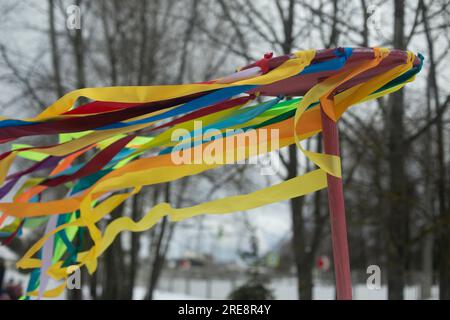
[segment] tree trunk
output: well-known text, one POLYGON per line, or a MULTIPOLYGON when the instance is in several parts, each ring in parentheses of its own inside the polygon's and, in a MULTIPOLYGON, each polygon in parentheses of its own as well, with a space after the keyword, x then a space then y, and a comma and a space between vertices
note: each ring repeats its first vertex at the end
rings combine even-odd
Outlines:
MULTIPOLYGON (((167 216, 164 217, 159 225, 159 231, 155 246, 154 247, 152 268, 149 279, 148 290, 146 298, 148 300, 152 300, 154 296, 154 292, 157 287, 158 282, 161 271, 164 265, 166 252, 164 252, 166 247, 163 246, 163 241, 165 236, 167 232, 167 228, 168 220, 167 216)), ((170 203, 170 183, 166 183, 164 192, 165 196, 164 202, 170 203)))
MULTIPOLYGON (((84 54, 84 41, 82 33, 83 29, 81 25, 80 29, 75 29, 75 34, 73 38, 73 44, 75 57, 76 73, 77 84, 77 88, 82 88, 86 87, 85 71, 84 54)), ((81 8, 82 0, 77 0, 75 4, 81 8)))
MULTIPOLYGON (((105 253, 102 289, 102 299, 107 300, 122 299, 126 298, 123 288, 125 281, 123 277, 125 270, 124 251, 122 245, 121 236, 120 233, 105 253)), ((113 210, 110 214, 113 220, 123 215, 125 207, 124 203, 113 210)))
MULTIPOLYGON (((133 292, 135 284, 136 278, 139 268, 139 257, 138 257, 140 246, 140 232, 132 232, 130 236, 131 236, 131 244, 129 256, 129 264, 127 268, 128 270, 127 275, 126 287, 124 290, 124 299, 133 299, 133 292)), ((138 194, 133 197, 131 205, 131 217, 134 222, 140 219, 143 208, 143 194, 138 194)))
MULTIPOLYGON (((310 300, 312 299, 312 272, 309 261, 307 261, 306 252, 306 248, 305 225, 303 215, 304 197, 297 197, 290 200, 292 220, 292 230, 293 234, 292 241, 294 261, 297 272, 297 283, 298 297, 299 299, 310 300)), ((289 145, 289 152, 288 179, 298 176, 297 159, 297 145, 289 145)))
POLYGON ((90 275, 89 281, 90 285, 89 291, 92 300, 97 300, 97 295, 98 285, 97 287, 98 281, 98 273, 97 275, 98 269, 94 274, 90 275))
POLYGON ((50 36, 51 52, 53 72, 53 76, 56 89, 56 93, 58 98, 63 96, 64 92, 63 87, 61 81, 61 74, 59 56, 59 51, 57 43, 56 31, 55 24, 55 9, 54 0, 49 0, 49 30, 50 36))
MULTIPOLYGON (((437 151, 437 172, 436 187, 438 195, 438 203, 439 217, 442 221, 441 226, 438 230, 438 244, 440 249, 438 259, 439 287, 439 291, 440 299, 450 299, 450 223, 446 222, 448 220, 447 216, 449 215, 447 207, 447 203, 448 193, 446 189, 446 178, 445 157, 444 144, 445 146, 442 114, 441 112, 436 122, 436 133, 437 139, 436 143, 437 151)), ((429 67, 428 83, 431 95, 435 105, 436 112, 440 111, 440 96, 436 73, 436 65, 434 47, 434 41, 432 37, 427 14, 427 7, 424 1, 420 0, 420 4, 423 19, 429 57, 429 67)))
MULTIPOLYGON (((388 299, 403 299, 403 291, 405 283, 405 272, 407 253, 409 214, 405 199, 406 195, 406 183, 407 179, 405 166, 406 146, 403 141, 404 139, 404 94, 402 89, 389 96, 387 127, 389 135, 388 142, 389 187, 390 200, 387 221, 387 225, 389 237, 387 252, 388 258, 387 263, 388 271, 388 299)), ((404 49, 404 0, 394 1, 394 33, 393 46, 398 49, 404 49)))
POLYGON ((432 266, 433 258, 433 244, 434 240, 433 238, 433 234, 427 233, 423 239, 422 250, 422 269, 421 284, 420 299, 424 300, 425 299, 429 299, 431 296, 431 290, 433 278, 433 264, 432 266))

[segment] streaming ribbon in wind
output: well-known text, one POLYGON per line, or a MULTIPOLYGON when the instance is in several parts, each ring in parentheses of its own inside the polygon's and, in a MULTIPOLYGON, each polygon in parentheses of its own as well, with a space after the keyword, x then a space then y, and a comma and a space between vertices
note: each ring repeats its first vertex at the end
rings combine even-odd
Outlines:
POLYGON ((8 119, 0 116, 0 143, 10 143, 11 150, 0 155, 0 198, 10 197, 13 201, 0 203, 0 240, 4 246, 25 232, 37 232, 36 228, 45 224, 45 235, 34 244, 17 263, 18 268, 32 270, 25 297, 58 297, 65 288, 69 267, 86 267, 91 274, 96 271, 98 258, 123 231, 140 232, 150 229, 165 216, 176 222, 202 214, 224 214, 246 210, 304 195, 327 187, 327 174, 341 178, 340 156, 312 152, 303 148, 300 142, 322 131, 320 102, 326 97, 332 97, 332 104, 321 103, 323 110, 335 123, 350 106, 394 92, 413 80, 422 67, 423 57, 412 52, 382 48, 337 48, 333 49, 301 51, 276 57, 268 53, 260 60, 243 68, 231 75, 207 82, 178 85, 87 88, 72 91, 59 99, 37 116, 26 119, 8 119), (212 200, 189 207, 175 208, 168 203, 158 203, 137 222, 121 216, 109 222, 102 230, 97 226, 115 208, 140 191, 141 187, 168 182, 281 149, 294 143, 318 169, 251 193, 212 200), (58 135, 59 143, 34 146, 15 143, 20 137, 58 135), (66 196, 44 202, 42 196, 49 189, 61 189, 66 196), (16 172, 9 172, 17 157, 28 160, 28 167, 16 172), (181 131, 183 144, 173 140, 173 135, 181 131), (277 131, 277 141, 272 141, 266 132, 277 131), (50 277, 59 285, 47 290, 50 277), (173 160, 176 152, 184 160, 179 164, 173 160), (81 105, 75 103, 82 97, 88 102, 81 105), (250 131, 256 139, 244 139, 250 131), (199 131, 196 127, 198 122, 203 126, 199 131), (200 153, 200 161, 193 156, 200 153))

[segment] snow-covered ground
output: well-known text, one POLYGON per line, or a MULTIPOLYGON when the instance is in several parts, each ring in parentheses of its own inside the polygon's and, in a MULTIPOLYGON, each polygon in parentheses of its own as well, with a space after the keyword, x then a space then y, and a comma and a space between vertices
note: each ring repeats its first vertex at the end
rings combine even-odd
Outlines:
MULTIPOLYGON (((200 297, 196 297, 192 295, 188 295, 181 293, 177 293, 164 291, 160 290, 156 290, 154 295, 154 299, 157 300, 199 300, 203 299, 200 297)), ((143 287, 136 287, 133 293, 134 295, 134 299, 138 299, 139 300, 143 299, 146 293, 146 289, 143 287)))
MULTIPOLYGON (((155 291, 154 299, 159 300, 191 300, 214 299, 226 299, 234 286, 242 284, 240 282, 234 283, 228 280, 214 279, 209 281, 197 279, 186 280, 181 278, 175 278, 170 280, 167 278, 161 278, 158 290, 155 291)), ((276 299, 288 300, 292 300, 297 298, 295 279, 291 278, 287 278, 274 281, 270 284, 276 299)), ((387 286, 382 286, 380 290, 371 290, 362 284, 355 284, 353 291, 354 299, 369 300, 383 300, 387 299, 387 286)), ((330 300, 335 298, 334 287, 326 284, 319 284, 314 287, 313 294, 313 299, 320 300, 330 300)), ((12 279, 16 282, 20 282, 25 287, 29 278, 25 275, 21 274, 14 270, 9 269, 6 273, 5 281, 12 279)), ((411 300, 420 299, 420 286, 407 286, 404 291, 405 299, 411 300)), ((145 295, 146 288, 142 286, 138 286, 134 291, 134 299, 142 300, 145 295)), ((431 299, 438 299, 438 288, 434 285, 431 291, 432 295, 431 299)), ((51 282, 49 288, 55 287, 57 283, 51 282)), ((88 296, 88 288, 85 287, 86 296, 88 296)), ((66 299, 64 293, 59 299, 66 299)))
MULTIPOLYGON (((226 299, 228 295, 231 291, 234 285, 240 285, 240 283, 233 283, 228 280, 212 280, 210 284, 203 280, 194 279, 187 282, 185 279, 177 278, 174 279, 162 278, 159 285, 160 292, 170 292, 185 295, 199 299, 226 299)), ((285 278, 270 282, 270 286, 274 294, 276 299, 289 300, 297 299, 297 293, 296 282, 294 278, 285 278)), ((383 286, 378 290, 369 290, 365 284, 355 284, 353 290, 354 299, 369 300, 383 300, 387 299, 387 287, 383 286)), ((334 286, 326 284, 316 284, 313 290, 313 299, 322 300, 330 300, 335 298, 335 293, 334 286)), ((404 291, 405 299, 412 300, 420 299, 420 286, 407 286, 404 291)), ((435 285, 432 289, 432 299, 438 299, 438 289, 435 285)))
MULTIPOLYGON (((365 287, 361 285, 357 285, 354 289, 354 300, 387 300, 387 287, 383 287, 379 290, 369 290, 365 287)), ((206 298, 200 297, 179 293, 175 293, 157 290, 155 296, 155 300, 201 300, 206 298)), ((316 286, 314 289, 314 300, 334 300, 334 287, 330 286, 316 286)), ((407 287, 404 292, 405 292, 405 300, 417 300, 420 296, 420 290, 416 287, 407 287)), ((296 296, 294 291, 293 295, 285 296, 281 295, 277 289, 276 291, 276 299, 285 300, 294 300, 296 296)), ((141 288, 137 288, 135 293, 136 299, 144 296, 145 290, 141 290, 141 288)), ((438 299, 438 289, 435 285, 432 289, 432 299, 438 299)))

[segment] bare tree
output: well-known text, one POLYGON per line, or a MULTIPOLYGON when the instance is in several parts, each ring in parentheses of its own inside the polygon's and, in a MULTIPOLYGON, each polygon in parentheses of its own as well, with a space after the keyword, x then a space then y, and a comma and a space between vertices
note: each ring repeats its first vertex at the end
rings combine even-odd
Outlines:
POLYGON ((441 95, 437 80, 437 66, 434 40, 432 34, 430 23, 428 16, 428 7, 423 0, 419 1, 422 14, 423 24, 427 43, 429 60, 428 89, 434 101, 436 113, 439 111, 435 126, 437 157, 437 173, 436 187, 438 194, 438 204, 439 216, 442 222, 437 234, 439 249, 440 247, 438 260, 439 262, 439 290, 441 299, 450 299, 450 236, 450 223, 445 221, 450 216, 447 205, 448 194, 448 190, 446 186, 446 178, 447 174, 445 166, 445 153, 444 148, 445 144, 444 140, 443 113, 439 110, 447 107, 448 103, 448 98, 441 107, 440 101, 441 95))

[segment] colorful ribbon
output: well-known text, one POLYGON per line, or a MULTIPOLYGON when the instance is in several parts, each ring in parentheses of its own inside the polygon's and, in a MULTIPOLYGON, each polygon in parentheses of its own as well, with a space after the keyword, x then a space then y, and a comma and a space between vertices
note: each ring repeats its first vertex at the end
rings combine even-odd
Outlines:
POLYGON ((141 232, 152 227, 165 215, 176 221, 203 214, 222 214, 246 210, 308 194, 326 187, 326 174, 341 177, 340 157, 308 151, 301 146, 301 141, 321 131, 319 103, 330 118, 337 121, 350 106, 398 90, 413 79, 420 70, 423 58, 412 53, 381 48, 367 49, 338 48, 333 50, 301 51, 288 56, 274 57, 267 55, 257 63, 243 68, 234 75, 203 83, 165 86, 89 88, 74 91, 62 97, 36 117, 24 120, 0 118, 0 141, 4 143, 26 136, 60 134, 60 142, 50 146, 13 145, 12 150, 0 155, 0 198, 6 196, 23 177, 49 169, 53 170, 51 176, 27 179, 14 196, 13 202, 0 202, 0 226, 5 223, 7 216, 15 217, 14 222, 0 229, 0 235, 15 237, 21 228, 33 229, 47 221, 46 234, 32 246, 17 263, 18 268, 33 269, 27 291, 27 296, 50 297, 58 296, 65 287, 64 282, 55 288, 46 290, 49 277, 63 281, 68 275, 68 268, 86 266, 91 273, 96 270, 98 258, 122 231, 141 232), (280 149, 294 143, 319 169, 249 194, 214 200, 185 208, 173 208, 167 203, 156 204, 139 222, 126 217, 115 219, 102 231, 95 225, 127 199, 139 192, 141 187, 172 181, 280 149), (57 188, 63 186, 69 188, 69 194, 66 198, 43 202, 39 200, 47 188, 57 188), (77 236, 81 237, 86 230, 94 243, 83 253, 71 243, 77 236), (35 162, 26 169, 7 175, 17 155, 35 162), (190 163, 177 164, 172 160, 175 153, 183 154, 190 163), (80 96, 94 101, 74 108, 75 103, 80 96), (277 96, 271 100, 255 103, 256 97, 277 96), (173 141, 173 135, 181 130, 183 142, 173 141), (268 134, 276 129, 278 140, 274 142, 268 134), (251 140, 244 139, 249 132, 253 132, 256 138, 251 140), (202 124, 202 130, 195 129, 198 122, 202 124), (227 133, 230 129, 239 130, 232 134, 227 133), (202 154, 200 161, 193 158, 202 154), (84 159, 76 164, 74 159, 84 159))

